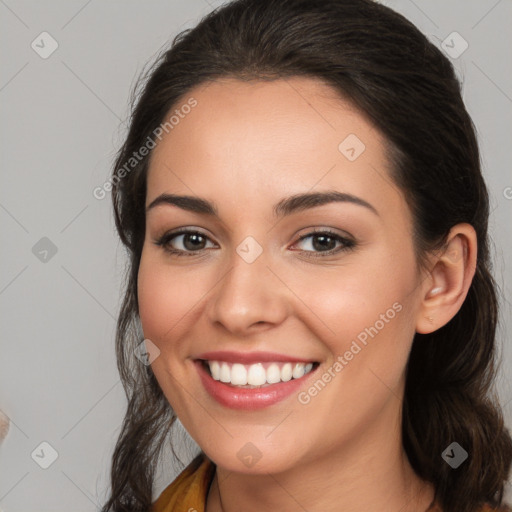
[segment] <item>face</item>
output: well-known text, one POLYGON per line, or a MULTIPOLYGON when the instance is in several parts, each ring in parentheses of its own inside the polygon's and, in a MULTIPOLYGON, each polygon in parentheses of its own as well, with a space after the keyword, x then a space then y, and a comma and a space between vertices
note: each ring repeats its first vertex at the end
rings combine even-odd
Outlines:
POLYGON ((164 393, 187 431, 216 464, 234 471, 250 473, 283 471, 298 464, 313 464, 319 456, 337 454, 341 457, 366 440, 396 435, 404 371, 414 334, 422 283, 417 269, 412 241, 412 217, 401 191, 391 181, 383 139, 370 122, 336 94, 332 88, 309 78, 294 78, 272 82, 241 82, 230 78, 194 88, 181 103, 192 97, 198 102, 161 140, 153 151, 147 179, 146 235, 138 277, 138 301, 144 336, 160 349, 152 369, 164 393), (200 198, 212 204, 217 212, 192 211, 165 198, 165 194, 200 198), (230 379, 242 383, 244 370, 257 380, 271 375, 285 381, 249 390, 221 382, 230 379), (338 192, 339 201, 284 202, 294 195, 338 192), (201 359, 220 360, 220 377, 212 378, 201 359), (288 361, 293 369, 298 361, 315 364, 303 377, 300 363, 290 381, 288 361))

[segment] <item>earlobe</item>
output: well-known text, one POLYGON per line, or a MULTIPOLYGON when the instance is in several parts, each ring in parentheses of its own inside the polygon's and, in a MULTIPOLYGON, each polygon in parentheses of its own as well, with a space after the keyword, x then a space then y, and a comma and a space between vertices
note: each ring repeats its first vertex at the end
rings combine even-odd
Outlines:
POLYGON ((416 332, 426 334, 433 332, 448 323, 459 311, 466 297, 476 269, 477 242, 475 229, 469 224, 463 223, 453 227, 448 236, 446 244, 442 251, 435 256, 432 268, 430 272, 430 278, 422 290, 423 296, 417 315, 416 332))

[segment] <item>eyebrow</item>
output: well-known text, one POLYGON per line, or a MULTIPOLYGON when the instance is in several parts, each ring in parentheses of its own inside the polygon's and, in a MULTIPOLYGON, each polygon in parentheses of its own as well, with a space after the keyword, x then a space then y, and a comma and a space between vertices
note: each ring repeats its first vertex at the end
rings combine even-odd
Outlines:
MULTIPOLYGON (((325 192, 303 193, 284 198, 274 205, 273 210, 274 217, 282 217, 290 215, 296 212, 302 211, 330 203, 341 202, 355 204, 364 207, 368 209, 378 216, 378 211, 368 202, 358 197, 351 194, 334 191, 325 192)), ((164 193, 155 198, 146 208, 146 212, 160 205, 168 204, 176 206, 187 211, 219 218, 218 209, 215 204, 205 199, 196 196, 178 195, 164 193)))

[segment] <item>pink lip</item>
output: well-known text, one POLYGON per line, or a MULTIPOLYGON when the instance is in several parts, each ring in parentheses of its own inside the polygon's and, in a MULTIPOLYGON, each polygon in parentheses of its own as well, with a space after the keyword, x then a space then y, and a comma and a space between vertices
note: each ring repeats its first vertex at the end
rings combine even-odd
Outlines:
MULTIPOLYGON (((265 408, 283 400, 299 390, 317 369, 315 368, 307 374, 300 378, 274 384, 261 388, 238 388, 222 382, 213 379, 200 360, 195 360, 194 363, 197 369, 203 385, 208 393, 220 404, 233 409, 250 410, 255 410, 265 408)), ((209 360, 219 360, 213 358, 209 360)))
POLYGON ((305 363, 314 362, 313 360, 293 357, 289 355, 269 352, 249 352, 221 351, 211 351, 200 354, 193 359, 200 359, 212 361, 222 361, 234 363, 249 364, 260 362, 301 362, 305 363))

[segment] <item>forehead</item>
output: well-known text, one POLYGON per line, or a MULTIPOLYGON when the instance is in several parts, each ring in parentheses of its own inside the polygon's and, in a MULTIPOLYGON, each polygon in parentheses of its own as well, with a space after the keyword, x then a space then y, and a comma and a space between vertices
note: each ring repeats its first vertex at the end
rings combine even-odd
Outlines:
POLYGON ((317 80, 296 77, 271 81, 256 81, 246 82, 234 79, 225 79, 197 86, 182 97, 166 118, 175 113, 175 123, 153 151, 148 176, 147 204, 164 192, 208 197, 220 205, 241 203, 244 208, 262 208, 264 203, 273 203, 284 196, 316 189, 335 189, 356 195, 385 209, 403 208, 401 195, 390 179, 383 138, 367 118, 329 86, 317 80), (193 108, 180 110, 192 98, 196 103, 193 108))

